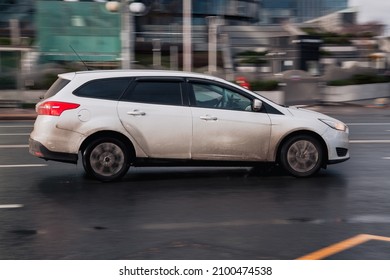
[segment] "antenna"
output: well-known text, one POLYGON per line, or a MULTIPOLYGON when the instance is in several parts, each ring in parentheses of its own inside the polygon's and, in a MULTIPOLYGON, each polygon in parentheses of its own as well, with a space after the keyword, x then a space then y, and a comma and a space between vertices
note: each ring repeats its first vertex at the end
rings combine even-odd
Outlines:
POLYGON ((73 51, 79 59, 83 64, 88 71, 91 70, 91 68, 90 70, 84 61, 83 61, 79 55, 71 45, 68 46, 73 50, 73 51))

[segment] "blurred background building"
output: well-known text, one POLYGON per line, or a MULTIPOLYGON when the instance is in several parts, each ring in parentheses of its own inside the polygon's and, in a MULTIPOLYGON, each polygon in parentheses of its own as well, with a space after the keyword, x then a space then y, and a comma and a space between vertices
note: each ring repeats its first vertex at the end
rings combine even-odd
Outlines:
MULTIPOLYGON (((184 46, 186 42, 183 35, 183 0, 122 0, 115 2, 125 8, 111 9, 114 1, 96 0, 34 0, 0 0, 0 87, 18 86, 39 87, 40 76, 55 76, 57 72, 84 68, 84 62, 90 68, 120 68, 127 51, 132 53, 130 66, 136 68, 183 69, 184 46), (143 11, 135 14, 129 11, 128 5, 133 2, 141 2, 145 7, 143 11)), ((348 8, 348 0, 192 0, 190 45, 193 65, 193 71, 205 72, 229 78, 242 73, 256 77, 263 77, 289 70, 302 70, 314 75, 322 75, 327 64, 341 65, 354 61, 370 66, 373 59, 380 59, 383 63, 376 64, 386 68, 388 64, 388 54, 383 54, 380 48, 384 43, 378 44, 377 36, 383 35, 383 26, 379 22, 359 26, 356 22, 357 10, 348 8)))
POLYGON ((260 4, 261 6, 259 19, 261 24, 279 24, 288 21, 292 23, 299 23, 337 11, 345 9, 348 7, 348 0, 276 0, 262 0, 260 4))

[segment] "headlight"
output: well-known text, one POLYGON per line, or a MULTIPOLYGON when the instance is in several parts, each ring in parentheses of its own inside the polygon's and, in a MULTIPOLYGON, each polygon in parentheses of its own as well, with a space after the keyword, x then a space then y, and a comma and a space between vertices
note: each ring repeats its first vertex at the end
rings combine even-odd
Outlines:
POLYGON ((338 130, 343 131, 347 131, 347 126, 343 123, 339 121, 332 120, 326 119, 318 119, 321 121, 332 128, 338 130))

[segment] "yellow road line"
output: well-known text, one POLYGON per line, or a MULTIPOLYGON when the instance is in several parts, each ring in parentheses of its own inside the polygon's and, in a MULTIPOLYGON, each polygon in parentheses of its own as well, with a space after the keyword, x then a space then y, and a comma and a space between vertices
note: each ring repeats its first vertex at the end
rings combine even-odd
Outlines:
POLYGON ((390 242, 390 237, 386 237, 374 235, 364 234, 360 234, 358 235, 353 237, 324 248, 306 255, 296 259, 299 260, 319 260, 335 254, 348 249, 359 245, 365 242, 372 240, 376 240, 390 242))

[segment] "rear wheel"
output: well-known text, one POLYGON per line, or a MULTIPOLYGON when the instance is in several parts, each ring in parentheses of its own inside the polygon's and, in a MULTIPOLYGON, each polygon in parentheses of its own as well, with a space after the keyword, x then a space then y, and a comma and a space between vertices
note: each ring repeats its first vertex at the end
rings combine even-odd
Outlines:
POLYGON ((117 180, 124 176, 127 172, 130 166, 129 159, 129 151, 124 143, 114 138, 107 137, 98 139, 90 143, 82 153, 83 166, 87 174, 92 176, 101 181, 105 181, 105 182, 117 180))
POLYGON ((318 140, 311 136, 307 135, 303 135, 301 136, 295 136, 287 140, 284 144, 281 149, 280 158, 280 162, 284 169, 294 176, 299 177, 307 177, 312 175, 318 172, 322 165, 323 157, 323 150, 318 140))

